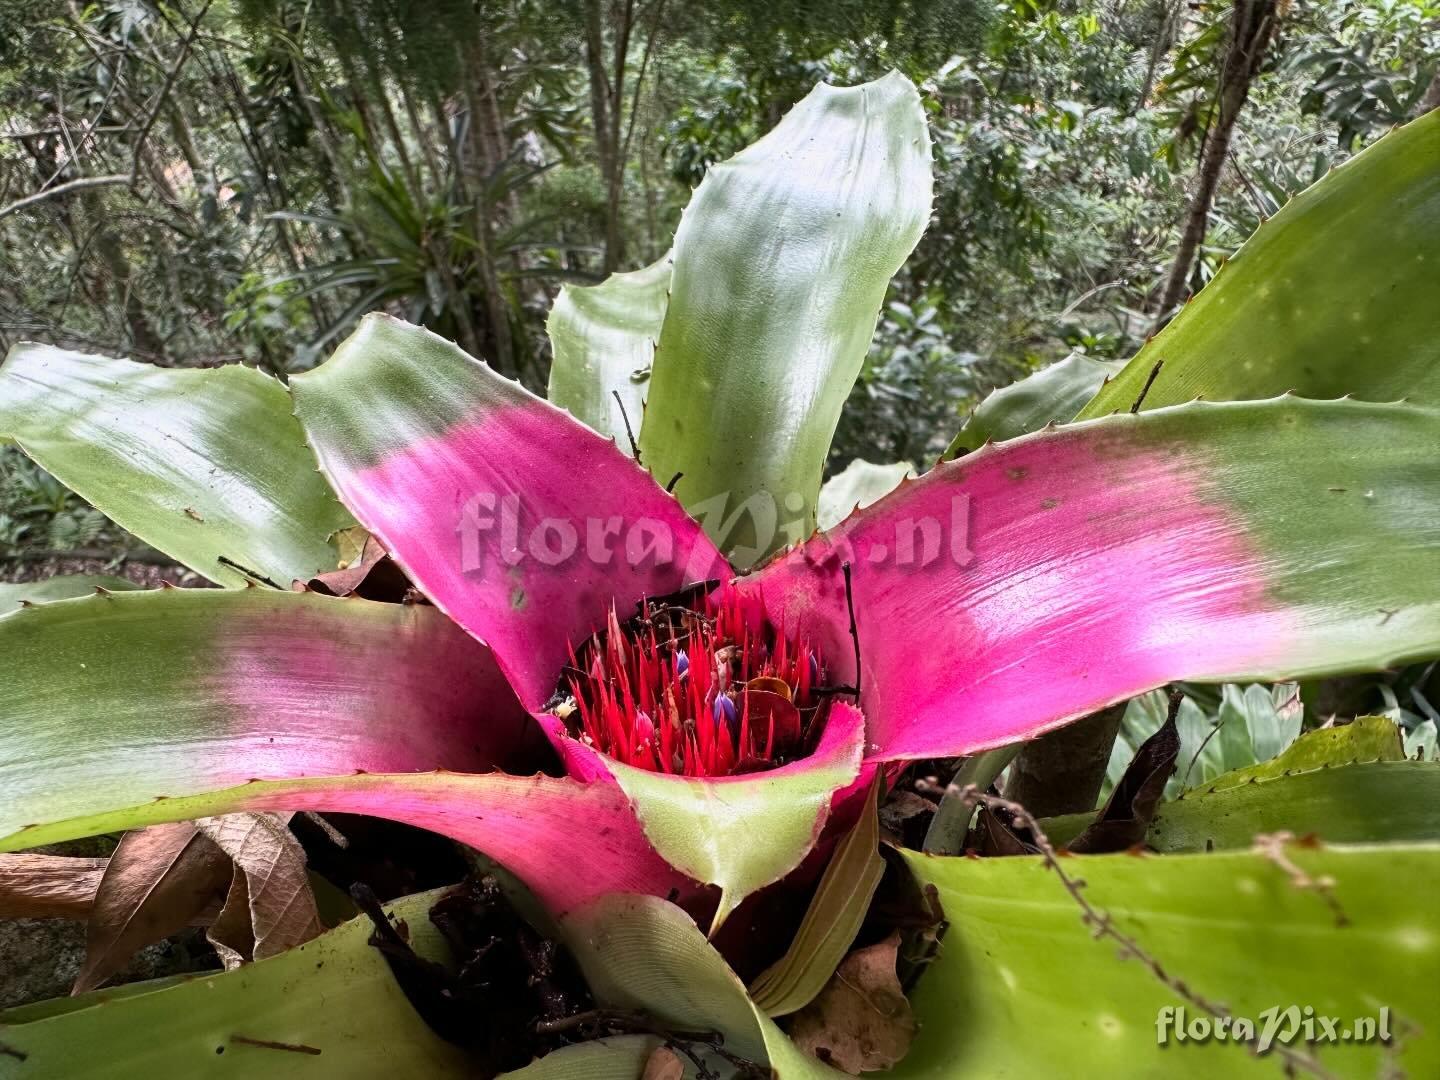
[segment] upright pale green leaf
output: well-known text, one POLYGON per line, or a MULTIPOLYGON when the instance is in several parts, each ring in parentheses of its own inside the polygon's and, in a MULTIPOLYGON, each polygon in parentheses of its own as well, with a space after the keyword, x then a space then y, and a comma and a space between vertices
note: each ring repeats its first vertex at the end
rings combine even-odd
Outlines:
MULTIPOLYGON (((1416 1077, 1440 1074, 1440 921, 1424 899, 1440 888, 1440 845, 1321 849, 1288 848, 1285 856, 1311 877, 1333 877, 1332 903, 1267 856, 1249 851, 1145 858, 1124 854, 1063 859, 1066 872, 1085 881, 1084 895, 1190 991, 1260 1024, 1265 1009, 1292 1005, 1349 1023, 1388 1007, 1394 1046, 1337 1042, 1310 1047, 1330 1076, 1376 1076, 1388 1067, 1416 1077)), ((1123 959, 1115 941, 1097 937, 1052 869, 1032 857, 986 859, 942 858, 906 852, 904 858, 921 883, 935 885, 950 928, 912 996, 921 1032, 909 1056, 890 1074, 897 1080, 952 1080, 956 1077, 1071 1076, 1082 1061, 1086 1075, 1179 1077, 1282 1076, 1282 1063, 1275 1052, 1256 1057, 1246 1046, 1215 1041, 1156 1042, 1160 1009, 1184 1006, 1187 1020, 1205 1015, 1136 959, 1123 959)))
POLYGON ((173 369, 77 353, 43 345, 21 344, 12 349, 0 370, 0 437, 13 438, 32 459, 127 530, 209 579, 223 585, 242 586, 254 576, 281 586, 335 568, 338 559, 330 535, 354 523, 332 494, 302 436, 283 386, 256 370, 235 365, 209 370, 173 369))
POLYGON ((824 484, 820 492, 817 511, 818 527, 822 530, 828 530, 844 521, 855 509, 871 505, 890 492, 907 478, 916 475, 915 467, 909 462, 877 464, 856 458, 842 471, 824 484))
MULTIPOLYGON (((158 988, 126 987, 120 992, 101 991, 65 1001, 62 1008, 25 1009, 0 1014, 0 1059, 2 1080, 61 1077, 73 1080, 136 1077, 378 1077, 466 1078, 476 1075, 463 1053, 432 1033, 405 997, 381 953, 368 944, 372 924, 358 918, 285 954, 226 973, 163 982, 158 988)), ((410 943, 423 955, 444 961, 449 951, 426 915, 436 895, 423 893, 390 906, 409 928, 410 943)))
POLYGON ((1063 423, 1071 421, 1100 389, 1104 382, 1122 369, 1123 362, 1098 360, 1077 352, 1010 385, 995 390, 976 408, 946 452, 946 458, 977 449, 989 441, 999 442, 1038 430, 1050 422, 1063 423))
POLYGON ((548 393, 548 399, 600 433, 612 437, 623 451, 630 452, 629 434, 639 437, 656 342, 659 338, 669 296, 671 266, 669 253, 656 262, 635 272, 612 274, 604 283, 589 287, 570 285, 563 286, 546 322, 553 354, 548 393))
POLYGON ((1144 399, 1144 409, 1185 402, 1197 396, 1212 400, 1263 398, 1291 390, 1308 397, 1338 397, 1349 394, 1368 400, 1410 399, 1429 403, 1440 398, 1440 306, 1436 303, 1440 258, 1440 110, 1394 131, 1298 196, 1259 229, 1222 270, 1081 412, 1082 419, 1131 408, 1158 360, 1164 365, 1144 399))
POLYGON ((640 443, 645 464, 663 485, 681 472, 676 492, 690 511, 704 515, 710 535, 745 562, 812 531, 822 468, 839 415, 870 344, 887 284, 918 241, 929 214, 932 188, 929 139, 919 95, 907 78, 894 74, 851 89, 819 85, 768 135, 730 160, 712 167, 686 210, 676 235, 670 302, 659 341, 640 443), (788 529, 776 534, 770 512, 788 529), (757 496, 768 509, 748 507, 757 496))

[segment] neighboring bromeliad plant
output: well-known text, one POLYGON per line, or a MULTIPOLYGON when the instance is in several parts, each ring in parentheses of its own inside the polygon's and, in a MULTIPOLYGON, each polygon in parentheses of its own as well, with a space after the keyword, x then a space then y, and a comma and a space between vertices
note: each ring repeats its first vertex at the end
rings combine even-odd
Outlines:
MULTIPOLYGON (((921 235, 931 203, 929 142, 916 89, 895 75, 854 89, 818 88, 762 141, 708 173, 661 264, 561 295, 551 319, 554 407, 424 329, 372 314, 326 364, 283 387, 252 370, 169 371, 24 344, 0 369, 0 431, 124 527, 225 588, 94 595, 31 605, 0 619, 8 689, 0 714, 0 849, 13 850, 98 833, 245 810, 359 812, 418 825, 474 846, 517 876, 558 924, 599 1002, 726 1038, 715 1067, 764 1062, 782 1077, 825 1076, 893 1061, 833 1046, 836 1021, 817 1038, 813 1008, 856 935, 879 878, 872 797, 906 765, 1013 745, 1172 681, 1271 681, 1375 670, 1440 654, 1440 341, 1425 262, 1440 259, 1440 116, 1397 132, 1287 207, 1180 317, 1107 385, 1092 365, 1072 361, 988 403, 966 431, 1003 441, 938 466, 823 533, 814 533, 823 461, 890 279, 921 235), (809 889, 830 860, 794 945, 746 991, 705 935, 733 958, 737 907, 761 918, 766 887, 809 889), (385 603, 289 587, 334 570, 357 521, 429 603, 385 603)), ((1150 847, 1234 853, 1075 859, 1090 889, 1059 880, 1061 862, 902 855, 951 925, 913 1000, 922 1025, 899 1076, 1031 1074, 1087 1056, 1124 1072, 1266 1065, 1232 1046, 1156 1048, 1157 1009, 1247 1016, 1290 1001, 1336 1015, 1387 1006, 1410 1027, 1399 1045, 1336 1049, 1345 1063, 1386 1052, 1421 1071, 1438 1057, 1427 977, 1440 973, 1440 928, 1398 899, 1440 873, 1437 847, 1245 850, 1255 834, 1286 829, 1337 840, 1433 839, 1433 813, 1402 824, 1369 820, 1384 791, 1433 800, 1433 768, 1376 751, 1370 771, 1308 770, 1365 755, 1344 740, 1289 769, 1162 807, 1150 847), (1142 943, 1092 941, 1076 896, 1094 928, 1123 923, 1142 943), (1196 843, 1226 819, 1229 840, 1196 843)), ((188 1070, 205 1054, 271 1051, 254 1068, 294 1067, 314 1050, 335 1071, 383 1045, 395 1069, 465 1075, 466 1060, 415 1023, 358 930, 349 927, 252 969, 247 984, 212 976, 190 1043, 136 1037, 146 1024, 171 1024, 184 984, 85 1008, 0 1015, 0 1076, 37 1062, 82 1073, 76 1031, 110 1031, 137 1060, 188 1070), (332 983, 326 957, 345 957, 350 979, 332 983)), ((637 1076, 658 1042, 653 1032, 558 1049, 524 1074, 637 1076)), ((400 905, 423 948, 425 898, 400 905)), ((895 968, 894 945, 844 961, 895 968)), ((1310 1050, 1285 1053, 1291 1068, 1316 1066, 1310 1050)))

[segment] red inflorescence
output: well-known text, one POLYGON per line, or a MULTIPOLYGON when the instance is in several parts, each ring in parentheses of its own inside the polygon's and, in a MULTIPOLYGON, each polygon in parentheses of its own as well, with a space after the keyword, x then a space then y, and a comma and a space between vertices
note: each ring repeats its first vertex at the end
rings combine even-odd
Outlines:
POLYGON ((757 601, 722 587, 689 606, 655 601, 642 606, 642 615, 622 625, 612 609, 608 628, 572 651, 563 686, 570 700, 562 704, 572 735, 619 761, 646 770, 698 777, 724 776, 771 768, 804 755, 812 748, 822 725, 824 668, 802 632, 773 628, 757 601))

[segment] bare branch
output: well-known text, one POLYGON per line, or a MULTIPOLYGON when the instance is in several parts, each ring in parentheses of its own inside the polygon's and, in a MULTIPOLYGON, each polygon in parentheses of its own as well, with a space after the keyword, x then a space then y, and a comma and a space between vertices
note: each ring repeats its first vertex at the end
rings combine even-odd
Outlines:
POLYGON ((0 219, 52 197, 83 189, 131 183, 131 173, 79 178, 63 183, 32 194, 16 201, 0 209, 0 219))
POLYGON ((132 184, 138 179, 143 151, 148 136, 165 104, 187 58, 191 47, 199 33, 200 24, 214 0, 207 0, 192 21, 189 32, 182 42, 175 62, 170 70, 136 139, 130 175, 132 184))

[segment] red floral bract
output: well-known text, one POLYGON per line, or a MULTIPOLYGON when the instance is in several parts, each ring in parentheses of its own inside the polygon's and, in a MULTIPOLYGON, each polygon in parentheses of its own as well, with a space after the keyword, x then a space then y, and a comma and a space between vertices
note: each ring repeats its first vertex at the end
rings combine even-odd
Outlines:
POLYGON ((620 762, 646 770, 695 777, 723 776, 763 770, 805 755, 812 749, 825 720, 824 665, 802 631, 775 628, 756 599, 724 586, 688 604, 662 600, 643 603, 639 616, 622 624, 612 607, 607 628, 574 650, 560 690, 564 697, 554 711, 566 721, 571 735, 620 762))

